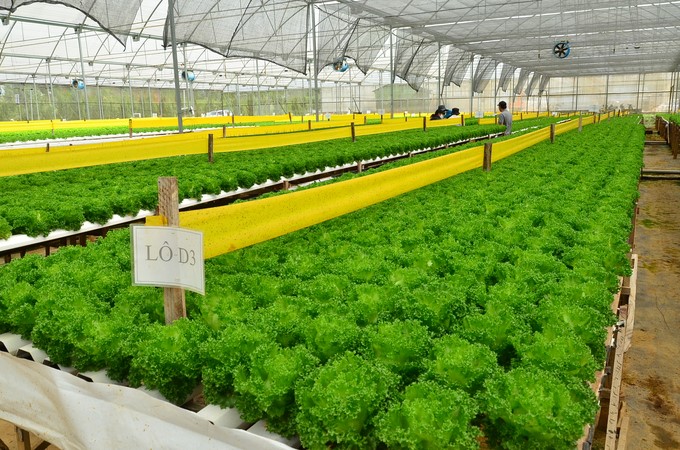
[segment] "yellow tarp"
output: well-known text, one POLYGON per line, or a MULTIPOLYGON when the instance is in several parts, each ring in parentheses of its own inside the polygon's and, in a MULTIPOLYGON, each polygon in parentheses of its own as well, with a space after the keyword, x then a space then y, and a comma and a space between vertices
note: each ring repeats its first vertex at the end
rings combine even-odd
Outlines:
MULTIPOLYGON (((307 130, 308 124, 236 128, 227 128, 227 138, 222 138, 222 130, 205 131, 171 135, 67 146, 52 146, 47 153, 45 147, 0 151, 0 176, 6 176, 92 166, 192 154, 208 154, 208 134, 214 134, 214 153, 242 151, 292 145, 351 137, 351 128, 349 124, 338 127, 338 123, 328 122, 312 122, 312 132, 298 130, 307 130), (272 137, 271 133, 287 129, 289 131, 272 137), (232 137, 239 133, 245 133, 240 137, 232 137)), ((389 119, 380 124, 355 126, 355 135, 358 137, 367 135, 422 128, 423 118, 389 119)), ((460 118, 443 121, 427 122, 427 127, 455 126, 460 123, 460 118)))
MULTIPOLYGON (((204 252, 207 259, 293 232, 366 207, 481 166, 483 162, 483 145, 432 159, 342 182, 280 196, 214 208, 180 213, 180 225, 185 228, 202 231, 204 235, 204 252)), ((550 128, 548 127, 531 133, 493 145, 492 162, 511 155, 550 137, 550 128)), ((163 217, 153 216, 146 219, 147 225, 162 225, 163 217)), ((556 133, 564 132, 570 127, 564 124, 556 133)))

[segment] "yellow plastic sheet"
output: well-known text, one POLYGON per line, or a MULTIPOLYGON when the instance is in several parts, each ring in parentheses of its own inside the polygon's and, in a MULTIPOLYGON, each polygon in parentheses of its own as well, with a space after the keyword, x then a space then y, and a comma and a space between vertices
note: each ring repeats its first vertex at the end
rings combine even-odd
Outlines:
MULTIPOLYGON (((180 213, 180 226, 203 232, 205 257, 210 258, 293 232, 366 207, 481 166, 483 162, 483 146, 478 146, 470 149, 363 177, 275 197, 221 207, 180 213)), ((549 138, 550 126, 528 134, 493 145, 492 161, 498 161, 549 138)), ((163 217, 153 216, 146 219, 147 225, 163 225, 163 217)), ((569 128, 565 125, 559 132, 565 132, 569 128)))
MULTIPOLYGON (((349 124, 343 126, 333 122, 312 122, 312 132, 306 131, 309 124, 301 125, 286 125, 263 127, 227 128, 227 139, 222 139, 222 130, 203 131, 152 137, 68 146, 52 147, 46 153, 46 147, 0 151, 0 176, 6 176, 142 160, 193 154, 208 154, 208 134, 214 134, 214 152, 233 152, 276 147, 351 137, 351 128, 349 124), (242 137, 233 137, 232 133, 244 133, 242 137), (284 130, 273 138, 271 134, 284 130)), ((411 118, 407 120, 403 119, 386 120, 381 124, 355 126, 355 137, 412 129, 423 128, 423 118, 411 118)), ((459 118, 449 120, 428 122, 427 127, 454 126, 461 123, 459 118)))
MULTIPOLYGON (((483 147, 479 146, 449 155, 343 182, 269 198, 215 208, 180 213, 180 225, 186 228, 202 231, 204 235, 205 257, 209 258, 292 232, 360 209, 480 166, 483 159, 483 147)), ((162 218, 158 216, 147 217, 146 224, 162 225, 162 218)))

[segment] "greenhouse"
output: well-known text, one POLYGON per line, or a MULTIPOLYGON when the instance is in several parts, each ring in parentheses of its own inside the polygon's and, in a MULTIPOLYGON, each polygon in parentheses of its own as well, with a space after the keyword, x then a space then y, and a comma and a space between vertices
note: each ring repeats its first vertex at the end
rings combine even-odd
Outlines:
POLYGON ((680 317, 680 212, 680 113, 680 2, 521 0, 503 1, 399 0, 0 0, 0 448, 401 449, 635 449, 680 448, 678 370, 680 339, 671 324, 680 317))

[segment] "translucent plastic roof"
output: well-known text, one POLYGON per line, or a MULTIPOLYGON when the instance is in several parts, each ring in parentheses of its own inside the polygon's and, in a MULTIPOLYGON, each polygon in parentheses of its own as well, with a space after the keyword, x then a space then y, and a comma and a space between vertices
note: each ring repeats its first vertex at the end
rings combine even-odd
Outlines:
MULTIPOLYGON (((526 73, 526 87, 538 89, 547 78, 597 74, 665 72, 675 71, 680 61, 680 2, 526 0, 512 1, 488 0, 349 0, 309 2, 305 0, 175 0, 175 21, 180 65, 197 73, 197 87, 223 89, 235 84, 280 87, 304 87, 313 73, 318 71, 321 82, 360 82, 377 79, 376 71, 389 72, 391 53, 396 74, 417 89, 426 78, 441 76, 445 83, 457 83, 470 75, 470 60, 475 57, 474 89, 480 93, 501 64, 500 85, 507 85, 516 69, 526 73), (347 56, 362 71, 333 71, 332 63, 347 56), (570 49, 566 59, 553 56, 555 44, 568 42, 570 49), (317 63, 313 63, 313 36, 316 36, 317 63)), ((88 84, 172 85, 172 60, 169 48, 168 0, 66 0, 60 1, 0 0, 0 82, 41 83, 50 78, 56 84, 82 77, 81 54, 88 84)))

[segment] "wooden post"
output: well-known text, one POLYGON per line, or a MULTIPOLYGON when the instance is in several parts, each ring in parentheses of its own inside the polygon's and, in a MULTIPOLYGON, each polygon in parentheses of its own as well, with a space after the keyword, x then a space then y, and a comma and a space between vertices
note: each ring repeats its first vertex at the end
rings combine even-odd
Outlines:
MULTIPOLYGON (((179 216, 178 183, 176 177, 158 177, 158 214, 163 217, 163 221, 166 226, 179 227, 179 216)), ((164 287, 164 301, 165 319, 167 325, 178 319, 186 316, 185 294, 183 288, 174 288, 164 287)))
POLYGON ((551 143, 554 143, 555 139, 555 125, 554 123, 550 125, 550 139, 551 143))
POLYGON ((232 125, 235 124, 235 117, 233 114, 231 117, 232 121, 232 125))
POLYGON ((520 113, 520 120, 523 120, 523 113, 520 113))
POLYGON ((354 122, 351 122, 351 134, 352 142, 356 142, 355 126, 354 122))
POLYGON ((427 132, 427 126, 426 117, 423 117, 423 131, 426 132, 427 132))
POLYGON ((383 124, 383 114, 381 114, 380 119, 380 123, 383 124))
POLYGON ((581 132, 582 132, 582 116, 579 116, 579 120, 578 131, 581 132))
POLYGON ((356 118, 356 114, 354 112, 353 114, 353 120, 357 119, 356 118))
POLYGON ((405 115, 404 114, 405 122, 408 122, 408 117, 409 116, 405 115))
POLYGON ((462 113, 461 116, 461 126, 465 126, 465 117, 462 113))
POLYGON ((50 143, 48 143, 50 142, 46 143, 46 153, 49 153, 50 149, 50 143))
POLYGON ((226 138, 226 126, 223 126, 222 129, 222 137, 225 138, 226 138))
POLYGON ((368 116, 364 115, 363 120, 364 125, 368 124, 367 123, 367 117, 368 116))
POLYGON ((30 450, 32 448, 30 440, 30 436, 29 432, 19 427, 15 426, 16 437, 17 441, 17 449, 30 450))
POLYGON ((208 134, 208 159, 209 163, 214 163, 214 157, 213 159, 214 153, 214 141, 213 134, 208 134))
POLYGON ((291 112, 288 113, 289 116, 289 120, 292 124, 292 116, 291 112))
POLYGON ((311 131, 312 127, 311 122, 312 124, 311 120, 308 120, 308 131, 311 131))
POLYGON ((487 172, 491 170, 492 148, 492 143, 488 142, 484 144, 484 151, 483 170, 487 172))
POLYGON ((133 134, 132 119, 129 119, 129 137, 132 138, 133 134))

